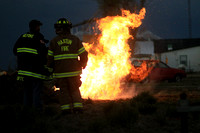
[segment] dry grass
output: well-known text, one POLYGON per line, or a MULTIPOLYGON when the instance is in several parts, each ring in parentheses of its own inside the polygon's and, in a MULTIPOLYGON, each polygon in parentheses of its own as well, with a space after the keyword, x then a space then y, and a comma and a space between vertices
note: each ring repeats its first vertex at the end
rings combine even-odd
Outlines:
MULTIPOLYGON (((84 101, 84 114, 73 114, 64 116, 60 115, 59 104, 55 102, 53 104, 52 101, 56 99, 48 100, 48 104, 46 104, 44 112, 40 113, 34 109, 30 109, 29 111, 24 110, 21 104, 18 101, 18 104, 14 102, 10 103, 3 103, 0 105, 1 131, 5 130, 7 132, 33 133, 37 132, 48 133, 108 133, 132 133, 130 132, 139 133, 180 133, 180 113, 178 113, 176 109, 179 98, 179 94, 182 92, 186 92, 188 95, 188 99, 190 100, 191 106, 195 106, 200 105, 199 88, 200 84, 199 82, 200 76, 196 75, 192 75, 184 79, 182 83, 169 83, 165 82, 161 83, 150 83, 144 85, 140 84, 137 85, 138 91, 138 95, 130 99, 109 101, 86 99, 84 101)), ((199 112, 190 112, 189 115, 189 125, 188 125, 190 133, 198 133, 200 130, 200 119, 199 112)))

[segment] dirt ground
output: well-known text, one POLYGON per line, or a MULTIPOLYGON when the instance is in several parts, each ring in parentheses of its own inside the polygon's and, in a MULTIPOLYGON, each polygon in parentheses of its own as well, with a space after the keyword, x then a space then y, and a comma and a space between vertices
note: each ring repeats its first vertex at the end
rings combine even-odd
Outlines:
MULTIPOLYGON (((121 132, 150 133, 156 133, 154 132, 161 133, 180 133, 181 127, 181 119, 180 115, 177 111, 176 108, 180 99, 180 94, 184 92, 187 94, 187 99, 190 103, 189 106, 192 107, 196 106, 200 107, 200 73, 190 73, 180 82, 166 82, 168 81, 160 82, 152 82, 145 84, 141 84, 130 83, 129 87, 134 84, 135 89, 135 93, 140 94, 147 91, 152 95, 158 100, 157 108, 156 112, 150 115, 144 115, 140 113, 138 121, 133 125, 129 128, 121 128, 113 129, 112 126, 106 129, 100 126, 104 125, 101 121, 102 113, 105 108, 106 104, 113 101, 99 100, 93 100, 90 105, 90 101, 86 100, 85 105, 85 112, 83 116, 84 120, 88 120, 88 119, 92 120, 90 127, 92 123, 92 129, 95 128, 101 132, 121 132)), ((188 113, 188 117, 187 122, 189 123, 185 125, 188 129, 188 133, 199 133, 200 127, 200 117, 196 114, 200 114, 200 109, 199 111, 188 113)), ((125 116, 121 113, 122 117, 125 116)))
MULTIPOLYGON (((154 132, 161 133, 180 133, 181 131, 181 118, 179 113, 177 113, 177 109, 176 108, 180 99, 180 94, 184 92, 187 96, 187 100, 189 101, 189 107, 198 107, 197 111, 188 113, 187 116, 188 114, 187 124, 182 126, 188 127, 187 128, 189 133, 199 133, 200 127, 200 109, 199 111, 200 103, 200 73, 191 73, 186 75, 188 76, 180 81, 182 82, 166 82, 168 81, 160 82, 152 82, 145 84, 139 84, 132 83, 131 82, 129 86, 133 86, 131 85, 134 84, 135 89, 135 93, 137 93, 137 95, 141 94, 143 92, 148 92, 152 95, 158 100, 157 109, 156 113, 149 115, 139 115, 139 120, 132 127, 127 130, 122 129, 121 133, 122 132, 148 133, 154 132)), ((86 111, 85 113, 87 117, 96 118, 95 116, 102 116, 102 111, 105 107, 105 104, 111 102, 109 101, 99 101, 95 101, 94 99, 93 104, 86 104, 85 107, 86 111)), ((120 133, 120 131, 114 130, 111 127, 105 131, 113 130, 113 132, 118 132, 120 133)), ((96 122, 92 123, 95 124, 96 122)))
POLYGON ((188 95, 188 99, 193 100, 195 100, 200 99, 200 73, 188 73, 186 78, 182 79, 182 81, 180 82, 166 82, 168 81, 160 82, 152 82, 145 84, 137 84, 136 87, 139 93, 144 91, 148 91, 160 100, 175 100, 179 99, 179 95, 183 92, 184 92, 188 95))
MULTIPOLYGON (((42 114, 38 114, 32 110, 29 112, 23 112, 22 104, 6 105, 0 105, 0 117, 3 124, 0 128, 0 130, 10 130, 13 132, 30 133, 34 132, 53 133, 109 133, 157 133, 180 133, 182 125, 181 124, 181 113, 177 111, 177 106, 180 99, 180 94, 184 92, 187 94, 187 99, 190 103, 189 107, 200 107, 200 73, 192 73, 186 75, 188 76, 179 83, 169 82, 152 82, 145 84, 138 84, 130 83, 128 88, 134 87, 134 92, 136 95, 132 99, 106 100, 100 100, 84 99, 84 113, 80 114, 60 115, 60 107, 58 103, 52 103, 53 99, 49 100, 52 95, 47 96, 48 101, 42 114), (151 95, 146 95, 140 96, 143 92, 147 92, 151 95), (153 100, 151 96, 155 97, 157 101, 153 100)), ((188 133, 199 133, 200 129, 200 111, 194 111, 196 112, 186 113, 187 119, 186 127, 188 128, 188 133)))

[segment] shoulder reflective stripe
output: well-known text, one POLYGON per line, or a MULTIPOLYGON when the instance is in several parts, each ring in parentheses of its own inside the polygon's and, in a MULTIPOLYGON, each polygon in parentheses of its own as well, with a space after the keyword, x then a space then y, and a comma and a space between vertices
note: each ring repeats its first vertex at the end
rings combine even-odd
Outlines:
POLYGON ((85 48, 83 47, 79 49, 78 52, 79 55, 85 51, 85 48))
POLYGON ((73 103, 73 107, 78 108, 76 107, 82 108, 83 106, 83 104, 81 103, 73 103))
POLYGON ((48 49, 48 54, 49 56, 53 56, 54 55, 53 51, 49 50, 48 49))
POLYGON ((67 105, 62 105, 61 107, 61 111, 62 110, 70 109, 70 104, 65 104, 67 105))
POLYGON ((54 56, 54 60, 68 59, 78 59, 78 54, 60 54, 62 55, 58 55, 54 56))
POLYGON ((42 79, 46 79, 46 76, 39 74, 28 71, 19 70, 18 73, 20 75, 29 76, 42 79))
POLYGON ((81 71, 75 71, 77 72, 73 72, 61 73, 54 73, 53 76, 54 78, 58 78, 69 77, 77 76, 81 74, 81 71))
POLYGON ((22 52, 30 53, 34 54, 38 54, 36 49, 26 48, 17 48, 17 53, 22 52))

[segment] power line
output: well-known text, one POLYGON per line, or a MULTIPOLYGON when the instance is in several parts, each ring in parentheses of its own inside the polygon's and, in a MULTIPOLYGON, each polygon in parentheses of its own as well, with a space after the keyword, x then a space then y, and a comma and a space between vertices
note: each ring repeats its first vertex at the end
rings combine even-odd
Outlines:
POLYGON ((188 26, 189 34, 189 38, 192 38, 192 32, 191 19, 191 4, 190 0, 188 0, 188 26))

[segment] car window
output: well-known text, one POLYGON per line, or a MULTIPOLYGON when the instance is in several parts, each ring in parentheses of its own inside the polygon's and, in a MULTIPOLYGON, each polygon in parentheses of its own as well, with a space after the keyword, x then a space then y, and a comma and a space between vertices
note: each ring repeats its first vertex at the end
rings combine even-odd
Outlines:
POLYGON ((140 67, 142 63, 142 61, 133 61, 132 64, 136 67, 140 67))
POLYGON ((141 60, 137 61, 139 60, 135 60, 131 63, 136 67, 141 67, 142 63, 146 63, 148 68, 151 68, 155 66, 156 64, 157 66, 157 63, 153 61, 139 61, 141 60))
POLYGON ((159 62, 159 67, 162 68, 168 68, 170 67, 165 64, 161 62, 159 62))
POLYGON ((153 62, 150 62, 147 64, 148 68, 156 67, 156 64, 158 63, 151 61, 153 62))

